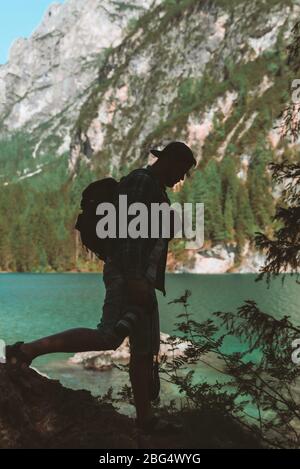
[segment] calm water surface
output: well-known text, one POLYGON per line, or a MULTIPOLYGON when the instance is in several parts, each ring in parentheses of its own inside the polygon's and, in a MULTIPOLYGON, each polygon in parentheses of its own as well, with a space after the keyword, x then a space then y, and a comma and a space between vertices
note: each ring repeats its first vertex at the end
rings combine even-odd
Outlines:
MULTIPOLYGON (((79 327, 95 327, 99 321, 102 313, 102 305, 105 292, 101 274, 0 274, 0 337, 9 343, 19 340, 29 341, 67 329, 79 327)), ((161 331, 174 334, 176 330, 175 324, 178 320, 177 315, 183 311, 180 305, 168 305, 168 302, 182 295, 186 289, 191 289, 190 310, 195 320, 200 321, 210 318, 213 311, 233 311, 247 299, 255 300, 261 309, 279 318, 288 314, 296 324, 300 323, 300 304, 299 287, 293 278, 288 277, 282 286, 280 278, 273 281, 269 289, 264 282, 255 282, 256 275, 248 274, 201 275, 193 274, 168 274, 167 279, 167 297, 158 292, 161 331)), ((70 355, 57 354, 41 357, 33 363, 35 367, 74 389, 87 388, 95 394, 100 394, 111 386, 118 387, 128 382, 126 373, 115 370, 104 372, 85 371, 76 366, 71 366, 66 362, 70 355)), ((169 385, 162 383, 162 399, 170 397, 173 391, 169 385)), ((200 365, 197 370, 198 377, 209 378, 210 371, 200 365)))

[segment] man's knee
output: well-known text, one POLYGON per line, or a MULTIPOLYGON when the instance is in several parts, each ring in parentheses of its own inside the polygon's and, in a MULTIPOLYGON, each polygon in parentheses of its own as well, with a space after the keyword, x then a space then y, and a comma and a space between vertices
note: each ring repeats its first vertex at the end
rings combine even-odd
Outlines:
POLYGON ((114 350, 118 349, 123 342, 124 338, 119 336, 112 330, 105 330, 100 327, 98 328, 99 338, 99 339, 104 345, 105 350, 114 350))

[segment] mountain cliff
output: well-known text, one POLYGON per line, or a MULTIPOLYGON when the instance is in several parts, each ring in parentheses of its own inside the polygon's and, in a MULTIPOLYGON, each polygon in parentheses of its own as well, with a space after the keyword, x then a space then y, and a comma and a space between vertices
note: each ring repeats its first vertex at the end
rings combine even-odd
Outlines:
POLYGON ((17 209, 17 216, 10 217, 10 232, 21 228, 21 238, 25 244, 33 237, 36 247, 30 256, 20 248, 19 256, 23 261, 15 260, 15 249, 6 228, 2 227, 2 269, 57 268, 67 269, 77 268, 82 255, 78 253, 78 243, 72 229, 82 190, 90 180, 110 174, 121 175, 149 160, 149 147, 160 147, 172 140, 182 140, 191 146, 198 160, 198 168, 179 191, 172 194, 172 200, 205 202, 205 218, 206 251, 201 268, 201 256, 183 252, 180 243, 174 243, 169 264, 175 268, 190 265, 202 272, 208 258, 228 260, 225 270, 232 269, 238 262, 245 270, 251 256, 257 256, 250 244, 255 231, 270 229, 275 193, 265 164, 284 155, 291 159, 296 158, 297 146, 281 140, 278 116, 289 101, 291 73, 286 64, 286 49, 292 27, 300 11, 300 2, 296 0, 245 1, 209 0, 121 1, 69 0, 63 5, 52 5, 46 13, 43 22, 30 38, 16 41, 11 49, 9 63, 0 67, 0 120, 1 124, 0 161, 0 180, 6 189, 1 214, 13 196, 24 200, 17 209), (46 213, 38 215, 39 225, 35 228, 37 208, 47 203, 46 213), (36 232, 42 221, 46 227, 44 235, 36 232), (57 205, 59 198, 69 205, 64 209, 57 205), (57 227, 49 226, 56 219, 57 227))
MULTIPOLYGON (((8 64, 0 66, 0 119, 2 136, 13 131, 22 130, 39 132, 40 126, 45 125, 40 131, 41 141, 51 133, 62 137, 65 144, 63 148, 68 150, 70 138, 69 129, 73 124, 93 82, 97 79, 99 68, 109 49, 119 46, 131 24, 151 6, 155 4, 155 0, 133 0, 127 3, 107 0, 70 0, 63 4, 53 4, 48 8, 40 25, 29 39, 22 38, 15 41, 11 47, 8 64)), ((58 147, 58 152, 64 151, 58 147)))

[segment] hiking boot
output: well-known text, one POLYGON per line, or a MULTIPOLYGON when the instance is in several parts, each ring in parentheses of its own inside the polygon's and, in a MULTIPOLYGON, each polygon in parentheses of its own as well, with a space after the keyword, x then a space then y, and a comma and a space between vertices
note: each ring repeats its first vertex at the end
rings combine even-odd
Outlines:
POLYGON ((25 343, 23 342, 18 342, 14 344, 6 346, 6 364, 10 366, 22 368, 26 368, 30 367, 32 360, 21 350, 21 346, 25 343))

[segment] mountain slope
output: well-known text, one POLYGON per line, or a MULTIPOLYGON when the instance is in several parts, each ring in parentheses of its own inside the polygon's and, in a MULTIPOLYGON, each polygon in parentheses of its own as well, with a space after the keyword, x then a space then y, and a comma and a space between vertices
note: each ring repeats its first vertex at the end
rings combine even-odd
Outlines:
MULTIPOLYGON (((80 117, 77 123, 77 137, 81 143, 81 149, 86 156, 108 154, 112 166, 135 161, 141 158, 146 159, 150 145, 164 143, 172 138, 182 138, 194 148, 199 160, 205 153, 203 147, 207 137, 230 118, 247 92, 248 101, 241 115, 224 132, 222 143, 215 156, 223 156, 230 141, 236 136, 239 142, 260 117, 250 109, 257 107, 259 112, 265 112, 263 105, 264 94, 276 85, 277 77, 284 70, 278 70, 283 64, 284 42, 288 36, 299 9, 295 2, 278 1, 268 2, 256 1, 249 3, 241 1, 235 3, 220 1, 191 1, 166 2, 145 15, 136 26, 135 30, 109 55, 100 73, 100 77, 87 102, 82 106, 80 117)), ((269 128, 264 131, 271 130, 273 122, 269 121, 269 128)))
MULTIPOLYGON (((86 258, 79 253, 73 228, 82 189, 90 180, 110 174, 120 175, 148 161, 150 146, 162 146, 172 140, 183 140, 192 147, 200 164, 180 192, 171 193, 172 200, 204 202, 206 245, 218 249, 206 255, 227 260, 226 271, 250 255, 249 244, 255 231, 269 229, 274 208, 273 191, 265 164, 286 155, 289 159, 297 158, 297 147, 281 140, 279 130, 275 129, 279 114, 290 100, 289 87, 292 76, 286 64, 286 49, 291 29, 300 11, 298 0, 245 1, 209 0, 166 0, 162 2, 107 2, 108 13, 102 11, 103 2, 90 1, 82 3, 78 0, 69 0, 63 8, 53 7, 53 19, 47 19, 28 43, 28 58, 40 41, 45 50, 38 58, 32 89, 18 103, 19 87, 10 77, 16 55, 13 48, 10 64, 0 69, 1 82, 10 85, 11 91, 1 108, 2 122, 2 141, 0 145, 1 179, 6 188, 5 201, 12 200, 17 192, 24 200, 26 215, 18 207, 16 217, 11 218, 9 232, 13 231, 24 222, 23 235, 24 243, 35 231, 36 247, 31 259, 23 251, 22 269, 39 268, 42 249, 43 268, 78 268, 78 261, 86 258), (54 239, 41 241, 33 213, 42 209, 48 203, 44 223, 54 239), (108 25, 113 25, 110 46, 97 29, 98 21, 104 14, 108 25), (51 75, 51 87, 37 89, 44 69, 51 75), (62 52, 54 55, 57 62, 53 61, 53 48, 56 43, 62 52), (118 18, 120 11, 128 13, 126 20, 118 18), (57 213, 59 200, 66 206, 57 213), (60 32, 64 28, 64 38, 55 39, 60 32), (59 228, 51 226, 52 220, 58 220, 59 228), (56 69, 61 72, 61 81, 57 80, 56 69), (26 114, 29 102, 33 113, 26 114), (54 111, 49 120, 47 112, 54 111), (219 246, 225 246, 225 254, 219 246)), ((173 243, 170 263, 174 268, 191 264, 200 257, 183 251, 181 243, 173 243)), ((9 253, 1 268, 16 268, 10 235, 6 233, 1 252, 9 253)))

